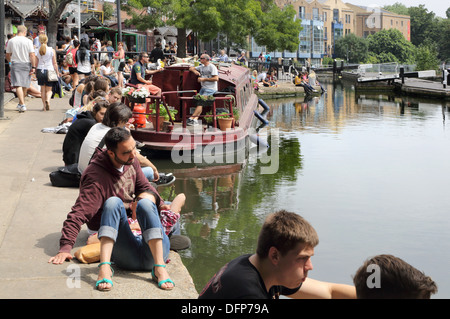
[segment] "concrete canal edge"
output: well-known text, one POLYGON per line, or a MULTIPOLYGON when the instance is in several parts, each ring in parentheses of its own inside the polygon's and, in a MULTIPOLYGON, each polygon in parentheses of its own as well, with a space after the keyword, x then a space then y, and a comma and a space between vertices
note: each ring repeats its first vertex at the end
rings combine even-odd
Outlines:
MULTIPOLYGON (((259 86, 259 90, 256 92, 259 97, 265 99, 272 99, 290 97, 301 96, 305 96, 305 92, 304 88, 300 86, 296 86, 291 82, 281 81, 277 81, 278 87, 269 87, 259 86)), ((320 87, 317 86, 314 88, 320 91, 320 87)))

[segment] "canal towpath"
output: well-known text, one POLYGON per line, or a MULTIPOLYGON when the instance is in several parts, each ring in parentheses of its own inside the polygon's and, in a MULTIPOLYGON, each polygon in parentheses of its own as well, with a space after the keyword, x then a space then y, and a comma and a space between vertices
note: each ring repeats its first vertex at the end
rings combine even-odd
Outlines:
MULTIPOLYGON (((171 251, 167 270, 177 286, 171 291, 162 291, 151 279, 151 274, 147 272, 130 272, 114 267, 115 273, 113 278, 114 286, 110 292, 99 292, 95 288, 98 272, 97 263, 83 264, 74 259, 61 265, 48 264, 48 260, 58 252, 60 233, 64 221, 78 195, 78 188, 55 188, 50 184, 49 173, 64 165, 62 159, 62 144, 66 134, 42 133, 41 129, 56 127, 63 120, 65 111, 70 107, 68 102, 70 94, 66 94, 63 98, 52 99, 50 112, 43 112, 41 99, 35 98, 26 98, 27 112, 19 113, 16 108, 18 99, 5 95, 4 116, 0 121, 0 208, 0 287, 0 299, 51 299, 56 298, 93 299, 116 298, 145 299, 190 299, 198 296, 192 279, 178 253, 171 251)), ((72 253, 85 244, 88 234, 84 225, 72 253)))

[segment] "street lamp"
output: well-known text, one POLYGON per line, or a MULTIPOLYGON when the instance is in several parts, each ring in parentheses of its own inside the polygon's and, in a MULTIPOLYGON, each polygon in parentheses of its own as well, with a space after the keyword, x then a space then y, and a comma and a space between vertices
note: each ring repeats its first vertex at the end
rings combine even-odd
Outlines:
POLYGON ((117 17, 118 33, 118 42, 122 42, 122 38, 121 23, 121 19, 120 10, 121 12, 120 0, 116 0, 117 17))

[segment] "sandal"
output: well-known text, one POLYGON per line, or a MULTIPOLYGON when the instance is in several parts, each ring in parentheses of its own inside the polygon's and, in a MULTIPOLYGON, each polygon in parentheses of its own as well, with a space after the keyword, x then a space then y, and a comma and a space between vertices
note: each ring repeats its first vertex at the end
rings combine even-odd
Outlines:
MULTIPOLYGON (((97 281, 96 284, 96 288, 101 291, 109 291, 111 290, 113 286, 113 282, 109 279, 105 278, 102 279, 97 281), (108 288, 100 289, 98 288, 99 284, 101 284, 102 283, 108 283, 112 286, 108 288)), ((114 274, 114 270, 111 266, 111 262, 103 262, 98 265, 98 267, 99 267, 105 264, 109 264, 112 272, 111 278, 114 274)))
POLYGON ((152 280, 156 282, 157 282, 159 288, 165 290, 172 290, 174 286, 175 288, 175 284, 170 278, 163 280, 162 280, 158 282, 158 279, 154 271, 156 266, 157 267, 161 267, 165 268, 167 266, 165 265, 154 264, 151 274, 152 274, 152 280), (166 283, 169 282, 173 284, 173 287, 167 288, 161 288, 162 284, 166 283))

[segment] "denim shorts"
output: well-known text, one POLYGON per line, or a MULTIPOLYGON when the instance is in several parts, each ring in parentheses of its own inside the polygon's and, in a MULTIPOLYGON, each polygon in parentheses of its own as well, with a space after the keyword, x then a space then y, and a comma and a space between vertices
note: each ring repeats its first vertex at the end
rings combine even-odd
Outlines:
POLYGON ((38 84, 38 85, 43 86, 53 86, 54 82, 50 82, 48 81, 47 70, 43 69, 37 69, 36 72, 36 76, 38 84))

